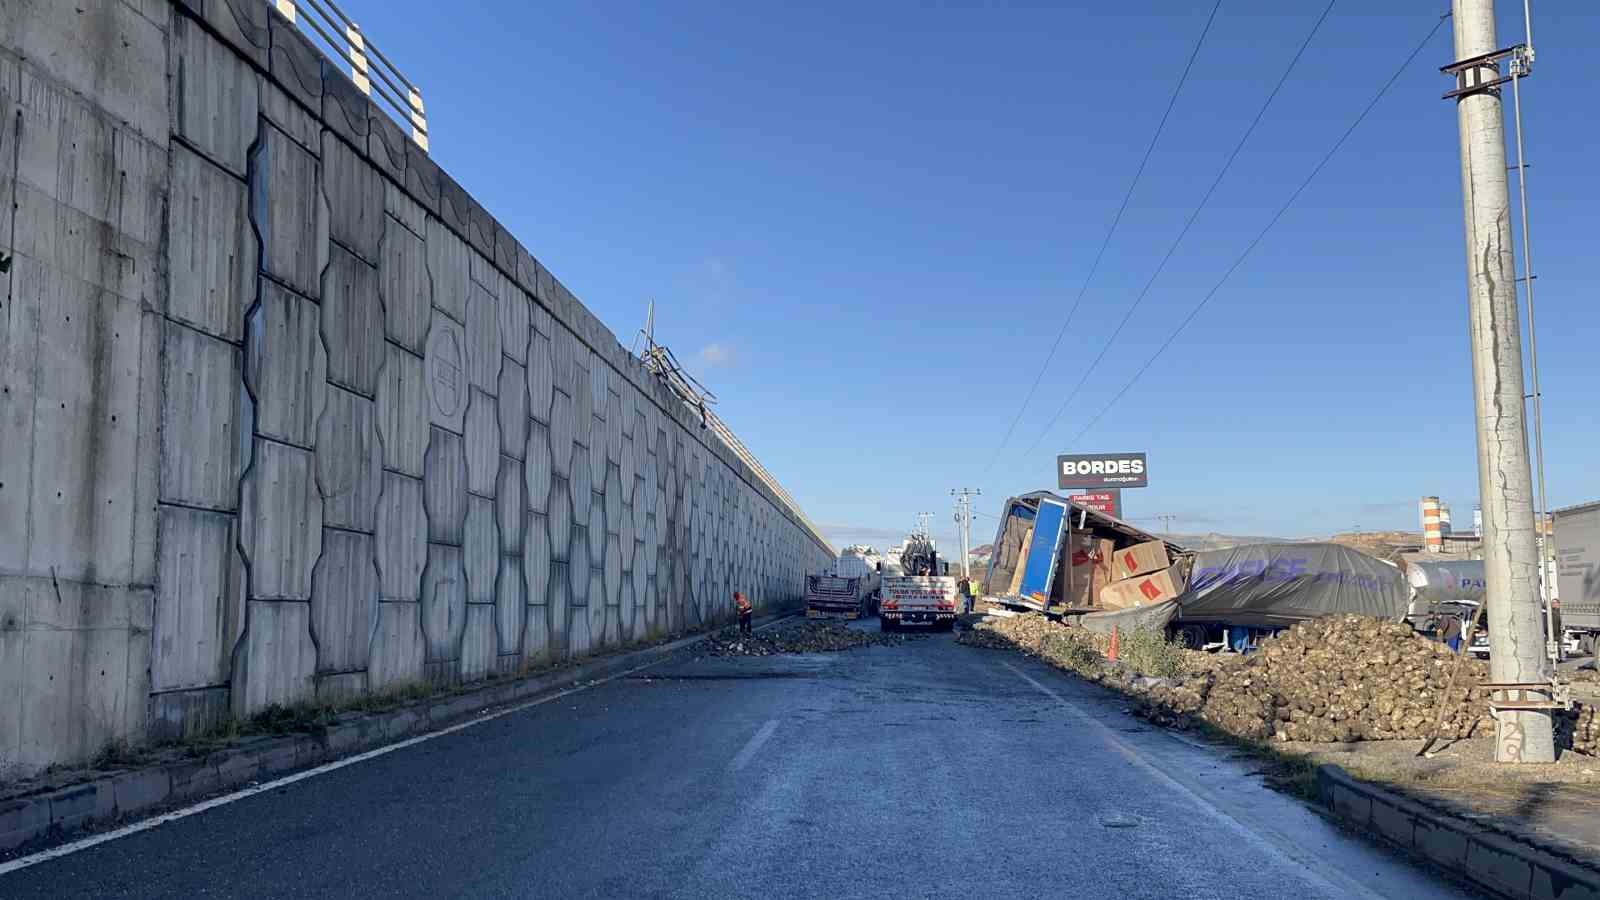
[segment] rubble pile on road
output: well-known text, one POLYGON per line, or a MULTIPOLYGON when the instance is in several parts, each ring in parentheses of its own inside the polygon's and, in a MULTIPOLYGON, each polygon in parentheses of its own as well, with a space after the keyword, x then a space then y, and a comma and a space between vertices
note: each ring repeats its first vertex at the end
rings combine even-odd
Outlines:
POLYGON ((802 621, 781 624, 749 635, 742 635, 735 629, 725 629, 707 636, 701 652, 711 656, 766 656, 788 653, 812 653, 840 651, 869 645, 898 645, 919 636, 856 630, 835 622, 819 621, 802 621))
MULTIPOLYGON (((1423 738, 1431 734, 1457 658, 1445 646, 1416 634, 1408 625, 1352 615, 1303 622, 1264 642, 1259 651, 1189 678, 1174 687, 1153 689, 1145 698, 1157 719, 1194 716, 1234 736, 1292 741, 1329 742, 1423 738)), ((1487 708, 1487 693, 1477 685, 1488 678, 1486 664, 1463 658, 1444 706, 1440 737, 1453 738, 1481 734, 1492 725, 1487 708)))
MULTIPOLYGON (((1160 648, 1158 635, 1122 635, 1119 663, 1105 660, 1108 638, 1034 615, 984 620, 963 631, 960 642, 975 646, 1017 650, 1139 698, 1141 714, 1159 724, 1183 728, 1197 720, 1241 738, 1318 742, 1422 738, 1431 734, 1456 658, 1445 646, 1416 634, 1408 625, 1355 615, 1337 616, 1301 623, 1264 642, 1258 651, 1241 657, 1160 648)), ((1485 734, 1492 728, 1482 682, 1489 680, 1485 663, 1464 657, 1444 708, 1440 737, 1451 738, 1485 734)), ((1581 710, 1568 721, 1574 748, 1590 753, 1600 746, 1600 722, 1591 711, 1581 710)))

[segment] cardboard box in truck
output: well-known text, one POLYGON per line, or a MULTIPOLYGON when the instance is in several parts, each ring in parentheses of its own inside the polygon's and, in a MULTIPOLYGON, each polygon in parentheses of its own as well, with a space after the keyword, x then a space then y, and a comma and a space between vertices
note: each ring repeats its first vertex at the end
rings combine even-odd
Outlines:
POLYGON ((1065 572, 1059 572, 1056 579, 1058 599, 1065 605, 1071 607, 1097 607, 1101 590, 1113 580, 1112 571, 1114 542, 1081 532, 1073 532, 1066 555, 1070 563, 1070 581, 1065 572))
POLYGON ((1115 550, 1113 568, 1115 579, 1126 579, 1168 568, 1171 564, 1164 542, 1158 540, 1145 542, 1115 550))
POLYGON ((1158 571, 1120 580, 1104 586, 1100 590, 1100 607, 1110 610, 1117 610, 1150 605, 1177 597, 1182 591, 1182 578, 1176 567, 1170 567, 1158 571))

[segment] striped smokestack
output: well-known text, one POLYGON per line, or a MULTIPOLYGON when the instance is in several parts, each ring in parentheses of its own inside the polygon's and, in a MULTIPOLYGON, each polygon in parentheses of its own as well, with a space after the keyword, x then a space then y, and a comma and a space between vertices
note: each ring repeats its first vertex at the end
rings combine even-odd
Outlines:
POLYGON ((1441 519, 1441 503, 1438 496, 1423 496, 1420 503, 1422 527, 1425 550, 1429 552, 1441 552, 1443 545, 1443 535, 1441 519))

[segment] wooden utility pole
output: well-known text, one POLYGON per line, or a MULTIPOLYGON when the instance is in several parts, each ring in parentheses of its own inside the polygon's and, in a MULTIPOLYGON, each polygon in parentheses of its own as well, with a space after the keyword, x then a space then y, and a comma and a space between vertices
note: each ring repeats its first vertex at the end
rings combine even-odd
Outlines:
MULTIPOLYGON (((1455 62, 1444 70, 1456 77, 1456 86, 1448 95, 1457 105, 1462 177, 1474 396, 1492 680, 1501 684, 1546 682, 1543 625, 1540 611, 1532 486, 1524 412, 1525 396, 1508 189, 1504 122, 1500 86, 1510 81, 1501 68, 1524 64, 1518 49, 1497 46, 1494 0, 1453 0, 1455 62)), ((1501 709, 1496 712, 1497 762, 1551 762, 1554 758, 1552 718, 1548 709, 1501 709)))

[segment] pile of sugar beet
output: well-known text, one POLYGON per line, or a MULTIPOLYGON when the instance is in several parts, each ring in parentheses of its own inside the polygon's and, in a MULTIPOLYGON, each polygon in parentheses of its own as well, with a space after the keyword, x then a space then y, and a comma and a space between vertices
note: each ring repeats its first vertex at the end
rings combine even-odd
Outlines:
MULTIPOLYGON (((1124 664, 1098 662, 1086 666, 1087 650, 1105 651, 1106 638, 1035 616, 985 620, 961 637, 964 643, 1018 649, 1138 697, 1140 714, 1161 724, 1184 727, 1197 720, 1242 739, 1317 742, 1428 738, 1443 707, 1439 736, 1448 739, 1491 735, 1494 729, 1482 683, 1489 680, 1487 663, 1469 657, 1460 659, 1453 686, 1450 673, 1459 660, 1446 646, 1419 635, 1408 624, 1346 614, 1300 623, 1263 642, 1259 650, 1240 657, 1184 651, 1185 673, 1170 678, 1150 678, 1124 664)), ((1600 725, 1593 707, 1580 707, 1557 718, 1562 745, 1592 755, 1600 749, 1600 725)))

